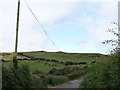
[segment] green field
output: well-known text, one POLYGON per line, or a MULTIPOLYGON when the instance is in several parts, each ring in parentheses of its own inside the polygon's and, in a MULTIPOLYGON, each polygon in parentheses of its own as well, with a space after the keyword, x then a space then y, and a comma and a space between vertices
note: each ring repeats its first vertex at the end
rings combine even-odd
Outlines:
POLYGON ((100 56, 101 57, 104 55, 97 53, 72 53, 58 52, 41 52, 37 51, 39 52, 23 52, 23 54, 29 56, 39 58, 52 59, 50 60, 54 59, 52 60, 65 61, 77 62, 81 61, 89 63, 93 60, 98 60, 100 56))
MULTIPOLYGON (((91 62, 94 61, 98 62, 100 59, 100 58, 104 56, 104 55, 96 53, 73 53, 57 52, 49 52, 40 51, 36 52, 19 52, 23 54, 21 55, 18 54, 18 57, 23 58, 27 58, 27 56, 30 57, 38 58, 42 58, 51 60, 62 61, 67 62, 65 61, 76 62, 86 62, 88 66, 91 65, 91 62)), ((61 69, 65 67, 66 67, 66 65, 55 62, 43 60, 19 60, 19 63, 18 61, 19 66, 20 66, 25 64, 29 66, 31 73, 38 72, 48 73, 50 70, 54 68, 61 69)), ((3 59, 6 61, 6 60, 10 60, 9 62, 5 62, 2 64, 7 67, 12 66, 12 62, 11 60, 13 56, 15 54, 11 53, 3 53, 4 57, 3 55, 3 59)), ((74 65, 77 66, 82 68, 82 67, 86 65, 84 65, 80 64, 82 65, 74 65)), ((72 66, 74 66, 73 64, 72 66)))
MULTIPOLYGON (((65 67, 65 65, 59 64, 58 64, 55 66, 46 65, 45 62, 37 60, 36 61, 30 60, 23 60, 25 61, 21 60, 23 61, 18 61, 18 63, 19 67, 23 65, 27 65, 30 69, 30 71, 31 73, 38 72, 48 73, 52 68, 56 68, 59 69, 65 67)), ((8 67, 12 67, 13 63, 14 62, 10 61, 8 62, 3 62, 3 66, 8 67)))
MULTIPOLYGON (((25 56, 25 59, 28 55, 28 57, 41 58, 52 60, 61 61, 68 62, 66 61, 75 62, 86 62, 88 66, 91 65, 91 62, 94 61, 98 62, 100 59, 100 57, 103 57, 104 55, 96 53, 72 53, 56 52, 49 52, 40 51, 36 52, 20 52, 23 54, 21 55, 18 54, 18 57, 24 58, 25 56)), ((50 70, 54 68, 61 69, 65 67, 66 67, 66 65, 55 62, 43 60, 19 60, 18 65, 19 63, 19 67, 20 66, 24 64, 28 65, 30 69, 31 73, 38 72, 48 73, 50 70)), ((14 54, 12 53, 10 54, 11 53, 6 54, 8 53, 5 53, 3 58, 5 60, 11 60, 8 62, 4 62, 3 65, 7 67, 12 66, 12 62, 11 59, 14 54)), ((81 68, 85 66, 86 65, 82 65, 83 64, 79 65, 75 65, 76 66, 81 67, 81 68)), ((70 65, 73 66, 74 66, 74 65, 70 65)))

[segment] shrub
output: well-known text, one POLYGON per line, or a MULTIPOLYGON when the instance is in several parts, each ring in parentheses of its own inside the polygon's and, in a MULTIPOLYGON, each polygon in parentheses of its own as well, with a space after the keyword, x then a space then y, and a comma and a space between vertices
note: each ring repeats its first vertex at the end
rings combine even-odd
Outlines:
POLYGON ((32 74, 43 74, 43 72, 39 70, 36 69, 32 74))
POLYGON ((3 67, 2 70, 3 68, 2 73, 2 84, 3 86, 1 87, 6 88, 30 88, 31 84, 31 79, 28 67, 24 66, 18 69, 12 68, 13 67, 9 68, 3 67))
POLYGON ((57 85, 70 81, 69 80, 67 77, 63 76, 58 76, 52 75, 51 77, 51 75, 47 77, 47 83, 54 86, 57 85))
POLYGON ((32 77, 32 86, 30 87, 38 89, 41 88, 47 88, 47 80, 45 76, 46 75, 40 74, 33 74, 32 77))
POLYGON ((50 74, 54 74, 57 70, 58 69, 54 68, 50 70, 49 73, 50 74))
POLYGON ((19 68, 18 69, 17 71, 16 69, 16 77, 18 77, 19 82, 20 82, 22 87, 25 88, 30 88, 32 83, 30 72, 29 67, 27 65, 23 65, 19 68))
POLYGON ((56 75, 64 75, 74 72, 75 70, 79 70, 81 68, 74 66, 75 67, 71 66, 66 66, 66 67, 62 69, 58 69, 54 68, 49 71, 49 74, 56 75))
POLYGON ((81 72, 80 71, 78 72, 76 71, 72 73, 65 76, 67 77, 71 80, 75 79, 81 76, 81 72))
POLYGON ((118 67, 116 61, 116 59, 110 56, 111 57, 102 58, 102 62, 101 60, 100 62, 93 65, 92 66, 90 72, 86 77, 82 83, 81 86, 83 88, 120 88, 120 83, 119 83, 120 81, 118 71, 117 73, 118 67))
POLYGON ((85 74, 88 70, 85 68, 77 71, 74 71, 74 72, 66 75, 66 77, 67 77, 71 80, 76 79, 85 74))
POLYGON ((2 84, 3 90, 7 88, 10 88, 8 89, 12 88, 12 90, 15 89, 16 90, 18 88, 22 88, 22 90, 26 89, 25 90, 27 89, 25 88, 29 89, 33 88, 34 86, 34 88, 43 87, 47 87, 46 83, 45 85, 45 81, 44 77, 39 78, 41 77, 39 76, 35 77, 34 75, 31 76, 29 69, 30 68, 26 65, 23 65, 21 66, 17 69, 16 69, 12 67, 7 68, 5 67, 1 68, 3 69, 2 72, 2 84))

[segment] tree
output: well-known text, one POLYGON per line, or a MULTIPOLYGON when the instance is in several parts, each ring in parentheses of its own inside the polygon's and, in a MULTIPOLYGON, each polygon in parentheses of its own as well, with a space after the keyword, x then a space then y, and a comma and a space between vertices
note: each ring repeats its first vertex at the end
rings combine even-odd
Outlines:
POLYGON ((120 33, 119 35, 120 31, 120 27, 117 23, 113 22, 110 22, 115 25, 115 27, 111 29, 108 29, 107 33, 108 32, 109 32, 113 34, 118 38, 116 39, 112 39, 106 40, 103 42, 101 43, 106 44, 111 44, 112 47, 113 45, 112 51, 111 49, 111 53, 116 53, 120 52, 120 33), (114 31, 117 30, 118 30, 118 32, 114 31))
POLYGON ((120 25, 115 22, 110 22, 115 25, 115 27, 111 29, 108 29, 108 33, 109 32, 115 35, 116 37, 117 35, 117 39, 116 40, 112 39, 106 40, 103 42, 101 43, 105 44, 109 44, 113 46, 113 49, 111 51, 111 56, 113 57, 115 64, 116 66, 117 64, 117 72, 116 70, 118 80, 116 82, 117 85, 115 86, 119 86, 120 84, 120 25), (114 31, 117 30, 118 30, 118 32, 114 31))

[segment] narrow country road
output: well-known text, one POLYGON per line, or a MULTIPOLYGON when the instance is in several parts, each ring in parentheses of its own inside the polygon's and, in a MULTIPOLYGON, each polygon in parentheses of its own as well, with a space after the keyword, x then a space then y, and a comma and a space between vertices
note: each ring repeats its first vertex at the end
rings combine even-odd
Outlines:
POLYGON ((81 77, 81 78, 74 80, 71 81, 67 83, 59 85, 53 88, 79 88, 80 85, 84 78, 85 77, 81 77))

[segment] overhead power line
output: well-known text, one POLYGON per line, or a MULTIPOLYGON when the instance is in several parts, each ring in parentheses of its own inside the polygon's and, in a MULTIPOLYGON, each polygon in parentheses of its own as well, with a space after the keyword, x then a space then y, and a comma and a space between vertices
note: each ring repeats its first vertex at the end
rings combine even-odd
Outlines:
POLYGON ((47 32, 38 19, 30 7, 25 0, 24 1, 26 5, 30 11, 31 13, 39 24, 40 26, 48 37, 49 39, 53 44, 56 48, 58 51, 59 49, 56 45, 55 43, 51 38, 47 32))

